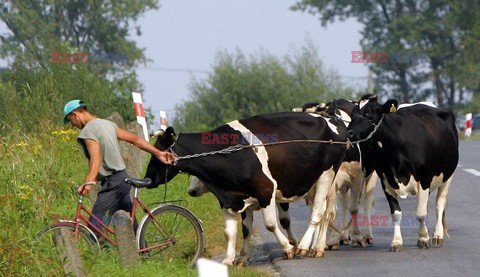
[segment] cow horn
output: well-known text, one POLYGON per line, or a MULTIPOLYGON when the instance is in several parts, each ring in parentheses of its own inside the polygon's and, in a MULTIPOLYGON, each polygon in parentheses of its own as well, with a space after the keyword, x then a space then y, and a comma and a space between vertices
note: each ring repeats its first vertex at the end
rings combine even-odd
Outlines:
POLYGON ((164 131, 162 130, 156 130, 158 131, 154 131, 151 135, 151 137, 157 137, 162 136, 164 135, 164 131))

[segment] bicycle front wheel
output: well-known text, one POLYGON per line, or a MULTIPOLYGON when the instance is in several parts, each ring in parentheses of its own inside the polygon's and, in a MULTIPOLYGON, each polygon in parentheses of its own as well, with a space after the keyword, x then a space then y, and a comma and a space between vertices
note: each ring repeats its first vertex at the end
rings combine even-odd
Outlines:
POLYGON ((176 259, 185 261, 191 266, 195 264, 196 260, 202 256, 203 250, 203 241, 202 228, 198 219, 189 211, 182 207, 174 205, 165 205, 157 208, 152 211, 151 216, 146 214, 139 227, 139 233, 137 237, 138 246, 144 257, 161 259, 169 262, 176 259))

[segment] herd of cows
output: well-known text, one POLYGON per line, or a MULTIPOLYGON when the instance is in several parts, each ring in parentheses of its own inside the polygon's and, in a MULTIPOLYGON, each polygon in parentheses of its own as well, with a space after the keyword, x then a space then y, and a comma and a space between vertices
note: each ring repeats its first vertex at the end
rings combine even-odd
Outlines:
POLYGON ((225 220, 225 235, 227 239, 227 249, 223 264, 246 263, 249 257, 249 246, 254 210, 261 210, 265 227, 275 235, 287 260, 295 255, 323 257, 325 249, 338 249, 340 244, 348 244, 350 239, 353 247, 362 247, 373 242, 371 226, 367 226, 362 235, 358 224, 351 224, 346 213, 357 215, 362 198, 365 215, 369 218, 374 202, 373 191, 376 182, 379 178, 391 211, 394 231, 390 251, 401 251, 403 246, 400 224, 403 215, 397 199, 417 195, 416 217, 419 223, 418 247, 442 246, 444 233, 448 236, 445 214, 448 190, 459 159, 458 148, 458 135, 453 114, 449 110, 435 107, 430 103, 398 104, 397 100, 390 100, 383 104, 378 103, 376 96, 366 95, 358 101, 336 100, 326 104, 307 104, 296 112, 287 112, 259 115, 245 119, 235 120, 208 133, 223 138, 221 143, 202 143, 202 133, 175 133, 172 127, 155 132, 156 138, 155 147, 172 152, 178 157, 174 165, 164 165, 154 157, 150 159, 145 178, 151 178, 156 186, 169 181, 182 171, 193 176, 188 192, 192 196, 199 196, 207 192, 213 193, 218 200, 225 220), (287 203, 304 198, 311 211, 306 231, 299 243, 291 230, 287 203), (436 200, 437 218, 432 240, 429 235, 426 224, 429 193, 438 189, 436 200), (239 215, 242 214, 243 244, 240 257, 236 258, 235 245, 239 215), (342 208, 342 226, 336 225, 337 195, 342 208), (255 134, 268 134, 278 139, 274 142, 262 140, 262 136, 255 134), (287 232, 288 238, 279 230, 278 221, 287 232), (243 137, 242 146, 238 147, 238 137, 243 137), (331 233, 327 241, 327 230, 331 233))

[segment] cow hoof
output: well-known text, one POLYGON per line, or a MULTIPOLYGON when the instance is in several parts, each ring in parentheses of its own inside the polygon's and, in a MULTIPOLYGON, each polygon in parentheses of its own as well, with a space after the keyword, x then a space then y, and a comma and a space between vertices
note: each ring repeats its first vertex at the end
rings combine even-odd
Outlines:
POLYGON ((245 260, 240 260, 238 261, 234 264, 238 267, 246 267, 248 266, 248 262, 245 260))
POLYGON ((312 257, 313 256, 315 258, 320 258, 324 257, 324 252, 322 251, 314 250, 313 253, 312 257))
POLYGON ((338 243, 333 243, 335 244, 327 245, 326 250, 339 250, 340 248, 340 244, 338 243))
POLYGON ((418 240, 417 243, 417 247, 420 249, 429 249, 430 247, 430 242, 428 241, 424 241, 418 240))
POLYGON ((399 252, 403 250, 403 245, 392 245, 390 248, 390 252, 399 252))
POLYGON ((362 239, 363 240, 353 240, 352 243, 352 247, 355 248, 362 248, 366 246, 366 240, 362 239))
POLYGON ((443 247, 444 239, 434 238, 432 240, 432 246, 437 247, 443 247))
POLYGON ((365 240, 368 245, 373 245, 373 238, 366 238, 365 240))
POLYGON ((340 240, 340 245, 349 245, 349 241, 351 241, 347 238, 343 239, 340 240))
POLYGON ((228 266, 232 266, 234 265, 234 261, 233 261, 229 259, 224 259, 222 262, 223 264, 228 266))
MULTIPOLYGON (((295 251, 293 249, 293 248, 287 251, 284 251, 283 256, 284 254, 284 259, 292 259, 294 256, 295 251)), ((297 251, 298 253, 298 250, 297 251)))
POLYGON ((309 251, 310 250, 301 249, 297 249, 296 252, 296 254, 300 256, 305 257, 308 255, 309 251))

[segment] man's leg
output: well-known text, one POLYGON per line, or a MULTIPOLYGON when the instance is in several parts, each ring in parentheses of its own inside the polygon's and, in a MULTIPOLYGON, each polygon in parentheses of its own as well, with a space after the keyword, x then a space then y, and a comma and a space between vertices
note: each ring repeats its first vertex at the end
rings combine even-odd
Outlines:
MULTIPOLYGON (((116 198, 115 191, 111 189, 109 185, 107 180, 102 186, 102 187, 98 194, 97 199, 92 209, 92 213, 101 221, 105 224, 108 225, 109 220, 112 214, 110 213, 107 217, 107 213, 115 208, 115 206, 118 206, 118 201, 116 198)), ((90 217, 90 221, 98 228, 103 231, 103 229, 98 221, 92 217, 90 217)), ((97 236, 99 236, 99 232, 95 232, 97 236)))
MULTIPOLYGON (((126 183, 124 183, 122 189, 122 191, 124 191, 123 196, 121 199, 120 204, 117 210, 124 210, 131 214, 132 208, 133 210, 133 205, 132 201, 130 197, 130 185, 126 183), (124 187, 127 186, 127 188, 124 187)), ((138 225, 135 215, 133 215, 133 226, 135 236, 137 231, 138 225)))

